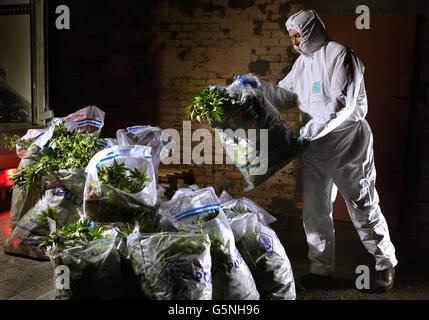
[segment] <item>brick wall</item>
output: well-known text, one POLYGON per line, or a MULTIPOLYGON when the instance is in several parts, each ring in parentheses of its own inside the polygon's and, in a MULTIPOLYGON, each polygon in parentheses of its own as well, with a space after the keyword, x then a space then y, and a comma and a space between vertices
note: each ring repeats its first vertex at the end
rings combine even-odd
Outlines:
MULTIPOLYGON (((136 124, 151 124, 164 128, 174 128, 182 132, 185 109, 190 100, 190 94, 208 85, 225 85, 231 83, 234 76, 251 72, 266 80, 277 82, 287 74, 297 56, 292 50, 284 25, 289 12, 299 10, 300 5, 279 4, 282 2, 224 0, 204 1, 134 1, 81 3, 51 0, 49 21, 55 21, 54 9, 57 3, 69 5, 71 13, 71 30, 58 31, 50 25, 50 103, 57 116, 63 116, 84 105, 95 104, 107 113, 103 136, 113 136, 117 129, 136 124)), ((277 214, 296 214, 296 203, 300 198, 297 182, 299 174, 299 163, 294 161, 261 186, 245 195, 277 214)), ((246 183, 234 165, 214 165, 186 165, 194 168, 195 182, 202 187, 213 186, 219 194, 223 189, 235 196, 243 195, 246 183)), ((282 114, 290 126, 297 128, 299 120, 297 109, 282 114)), ((211 127, 193 122, 192 130, 211 127)))
MULTIPOLYGON (((251 72, 266 80, 276 83, 286 75, 297 57, 286 34, 284 23, 289 15, 305 7, 313 7, 321 14, 352 14, 359 3, 355 1, 208 0, 190 0, 140 1, 136 0, 80 2, 67 0, 49 0, 50 14, 50 103, 57 116, 64 116, 80 107, 94 103, 106 112, 106 125, 102 135, 113 136, 117 129, 138 124, 151 124, 164 128, 174 128, 181 131, 186 107, 191 93, 207 85, 225 85, 230 83, 234 76, 251 72), (71 12, 71 30, 59 31, 54 28, 55 7, 60 4, 69 5, 71 12)), ((245 181, 233 165, 192 165, 196 182, 201 186, 213 186, 219 194, 224 189, 235 196, 244 195, 260 204, 277 216, 286 215, 298 216, 302 207, 302 186, 300 162, 294 161, 256 189, 244 194, 245 181)), ((419 200, 408 199, 412 213, 408 215, 408 225, 420 228, 418 221, 429 227, 429 194, 425 191, 428 185, 429 155, 425 150, 421 155, 413 154, 413 159, 419 159, 421 173, 412 172, 410 183, 419 191, 419 200)), ((427 15, 427 6, 421 1, 412 1, 405 6, 387 1, 366 1, 372 13, 397 12, 414 12, 427 15)), ((282 113, 288 124, 294 128, 298 128, 298 113, 295 109, 282 113)), ((426 40, 422 66, 428 66, 427 23, 425 29, 426 40)), ((192 122, 192 129, 210 127, 192 122)), ((414 141, 422 141, 426 129, 414 141)), ((420 112, 427 112, 427 104, 423 103, 420 112)), ((427 81, 427 71, 422 74, 422 79, 427 81)))
MULTIPOLYGON (((287 36, 283 23, 291 10, 298 10, 299 6, 282 5, 274 0, 271 5, 264 1, 239 1, 215 0, 194 2, 192 6, 183 7, 176 2, 159 1, 150 11, 151 15, 157 16, 157 22, 153 27, 158 36, 152 45, 161 48, 161 62, 160 77, 165 80, 166 87, 161 90, 161 94, 166 100, 160 104, 158 125, 162 128, 181 128, 184 117, 184 108, 189 102, 189 94, 207 85, 217 85, 222 86, 230 83, 234 76, 251 72, 266 80, 277 82, 286 75, 296 56, 291 49, 291 44, 287 36)), ((296 214, 297 190, 296 185, 299 172, 299 163, 293 162, 259 187, 245 194, 275 214, 296 214)), ((195 182, 201 186, 213 186, 219 194, 223 189, 235 196, 243 195, 243 190, 246 186, 244 179, 233 165, 201 165, 194 168, 195 182)), ((285 120, 293 127, 298 127, 298 113, 296 109, 284 113, 285 120)), ((191 128, 210 127, 193 122, 191 128)))

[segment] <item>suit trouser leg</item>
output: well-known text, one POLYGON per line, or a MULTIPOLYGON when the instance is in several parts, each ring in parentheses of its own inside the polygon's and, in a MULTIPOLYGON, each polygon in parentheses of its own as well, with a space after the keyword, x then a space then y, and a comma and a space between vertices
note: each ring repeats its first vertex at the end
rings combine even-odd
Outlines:
POLYGON ((333 273, 335 268, 335 239, 334 226, 332 214, 333 210, 333 204, 337 191, 336 187, 324 168, 319 167, 317 163, 311 161, 311 152, 307 156, 307 161, 303 158, 304 168, 303 172, 304 194, 303 223, 308 245, 308 257, 310 261, 310 272, 315 274, 324 275, 329 275, 333 273))
POLYGON ((379 271, 395 266, 397 262, 395 255, 395 249, 390 239, 389 230, 386 220, 381 211, 379 204, 379 197, 375 187, 376 173, 374 161, 373 144, 372 134, 368 124, 362 121, 361 127, 354 139, 358 139, 360 148, 354 157, 348 157, 347 161, 337 167, 333 175, 334 182, 339 188, 346 203, 351 220, 355 227, 363 244, 370 254, 375 257, 375 269, 379 271), (349 161, 353 158, 353 162, 349 161))

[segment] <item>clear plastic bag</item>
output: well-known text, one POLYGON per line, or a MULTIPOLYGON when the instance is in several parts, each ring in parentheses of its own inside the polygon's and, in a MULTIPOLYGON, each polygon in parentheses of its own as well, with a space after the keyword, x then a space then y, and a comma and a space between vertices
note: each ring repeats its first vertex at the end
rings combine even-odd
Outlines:
POLYGON ((182 224, 196 224, 199 220, 207 215, 217 213, 219 210, 220 205, 219 200, 213 188, 208 186, 207 188, 199 189, 191 192, 190 190, 182 193, 182 195, 161 204, 159 208, 158 215, 160 222, 160 228, 163 230, 178 230, 182 224))
MULTIPOLYGON (((51 138, 54 131, 55 127, 63 122, 67 130, 71 132, 75 130, 83 134, 92 134, 98 137, 104 125, 104 119, 105 113, 96 106, 87 106, 63 118, 53 118, 49 123, 47 129, 29 129, 21 139, 22 140, 33 141, 39 148, 43 148, 51 138)), ((22 157, 23 153, 21 149, 23 145, 17 144, 17 154, 22 157)), ((111 139, 106 139, 106 146, 108 146, 107 141, 111 139)))
POLYGON ((153 234, 142 234, 135 232, 128 236, 127 241, 128 252, 132 267, 139 280, 141 289, 145 297, 152 300, 212 300, 211 268, 210 240, 207 234, 199 234, 184 232, 165 232, 153 234))
POLYGON ((227 202, 231 200, 235 200, 234 199, 229 193, 224 190, 219 197, 219 200, 221 204, 222 205, 227 202))
POLYGON ((252 272, 258 290, 262 300, 294 300, 296 296, 294 277, 291 265, 284 248, 276 234, 270 227, 266 226, 259 222, 255 213, 244 213, 233 218, 231 226, 235 236, 237 248, 242 252, 244 259, 252 272))
POLYGON ((244 197, 243 197, 239 199, 232 199, 226 202, 221 203, 221 207, 227 216, 231 219, 240 214, 248 212, 252 212, 256 214, 259 222, 265 225, 268 225, 278 220, 264 209, 249 199, 244 197))
POLYGON ((6 240, 4 247, 4 252, 26 256, 39 259, 48 259, 44 251, 38 248, 39 241, 51 233, 47 219, 40 219, 50 210, 55 216, 56 226, 61 227, 79 220, 80 216, 78 210, 82 209, 83 199, 83 189, 82 187, 80 196, 62 188, 52 187, 48 187, 44 195, 18 222, 17 226, 6 240))
MULTIPOLYGON (((27 131, 27 134, 22 137, 33 142, 24 153, 21 145, 17 144, 17 154, 23 156, 18 167, 19 171, 25 171, 27 167, 31 165, 33 157, 38 157, 41 151, 49 142, 54 132, 55 126, 64 123, 69 130, 78 130, 82 132, 90 131, 94 134, 99 134, 102 126, 104 125, 104 112, 93 106, 84 108, 64 118, 53 118, 49 124, 47 129, 42 129, 45 131, 27 131), (78 120, 92 114, 98 125, 91 123, 82 123, 78 120), (96 116, 98 113, 98 119, 96 116)), ((14 187, 12 197, 9 221, 10 228, 13 229, 21 217, 36 204, 39 199, 43 196, 45 189, 45 184, 31 186, 28 191, 24 191, 17 187, 14 187)))
MULTIPOLYGON (((245 179, 248 185, 245 191, 250 190, 264 182, 282 168, 298 156, 297 140, 298 132, 287 125, 280 113, 272 103, 279 103, 279 101, 261 89, 254 89, 247 85, 243 85, 240 80, 236 80, 226 89, 232 98, 232 103, 230 107, 225 107, 221 122, 213 123, 212 128, 223 129, 217 131, 221 142, 228 156, 234 163, 245 179), (236 129, 245 129, 244 136, 236 129), (254 135, 250 135, 250 129, 254 129, 254 135), (267 146, 267 154, 261 151, 267 146), (267 132, 266 141, 263 135, 267 132)), ((277 89, 285 91, 283 104, 290 104, 293 95, 283 88, 277 89)))
POLYGON ((117 138, 118 144, 123 145, 142 145, 152 147, 152 160, 155 173, 157 175, 160 162, 171 155, 174 150, 174 142, 171 137, 160 128, 147 125, 140 126, 134 126, 118 130, 116 134, 117 138))
MULTIPOLYGON (((28 129, 25 135, 20 138, 20 140, 27 141, 33 141, 46 131, 46 129, 28 129)), ((22 144, 18 142, 16 145, 16 154, 17 154, 19 158, 23 158, 25 151, 22 144)))
MULTIPOLYGON (((31 188, 27 191, 23 191, 18 187, 14 187, 12 195, 10 212, 9 221, 9 227, 13 230, 18 222, 24 215, 27 211, 31 209, 37 202, 43 196, 45 189, 44 185, 40 186, 38 185, 31 188)), ((24 157, 21 160, 18 166, 18 170, 23 170, 27 167, 32 163, 32 157, 37 157, 40 151, 40 149, 37 145, 33 144, 26 150, 24 157)))
MULTIPOLYGON (((66 195, 67 198, 71 197, 74 199, 76 198, 79 199, 79 207, 83 209, 83 201, 84 189, 87 175, 84 169, 70 170, 61 170, 53 174, 48 174, 46 177, 46 189, 57 188, 61 188, 68 192, 73 195, 67 194, 66 195)), ((74 200, 72 201, 78 201, 74 200)))
POLYGON ((119 239, 116 232, 111 232, 112 233, 101 239, 90 241, 67 241, 62 248, 53 247, 47 250, 49 256, 55 268, 59 266, 64 266, 68 268, 70 277, 70 288, 56 289, 55 298, 59 300, 78 299, 120 299, 123 295, 122 271, 121 256, 117 247, 119 239))
POLYGON ((97 153, 90 161, 85 171, 87 174, 84 193, 84 212, 91 220, 99 222, 132 222, 137 218, 143 214, 151 214, 157 204, 157 192, 156 181, 150 154, 151 148, 146 146, 135 145, 131 146, 118 145, 105 149, 97 153), (112 165, 115 160, 118 164, 123 164, 130 170, 136 169, 145 174, 149 177, 150 181, 145 182, 141 190, 136 193, 127 193, 99 180, 98 173, 98 168, 112 165))
POLYGON ((104 125, 105 112, 99 109, 98 107, 91 105, 77 111, 63 118, 66 128, 70 131, 78 130, 80 133, 91 134, 99 136, 100 132, 104 125))
POLYGON ((259 299, 259 295, 252 274, 236 248, 233 234, 227 218, 220 208, 219 201, 213 188, 209 187, 207 188, 194 190, 190 188, 181 189, 177 191, 173 199, 161 205, 159 214, 163 219, 161 225, 163 230, 175 230, 198 231, 200 225, 204 232, 208 232, 210 237, 211 243, 210 251, 212 258, 213 292, 213 299, 225 300, 226 299, 255 300, 259 299))
POLYGON ((172 199, 177 199, 182 197, 199 189, 200 189, 198 185, 194 184, 183 188, 178 189, 173 196, 172 199))
MULTIPOLYGON (((208 233, 210 238, 211 243, 210 252, 212 260, 212 272, 213 300, 259 300, 259 294, 257 290, 256 285, 251 272, 236 246, 234 236, 228 221, 224 213, 220 210, 217 216, 213 218, 207 216, 202 220, 201 227, 203 231, 208 233)), ((193 230, 198 229, 194 226, 182 227, 183 228, 193 230)))

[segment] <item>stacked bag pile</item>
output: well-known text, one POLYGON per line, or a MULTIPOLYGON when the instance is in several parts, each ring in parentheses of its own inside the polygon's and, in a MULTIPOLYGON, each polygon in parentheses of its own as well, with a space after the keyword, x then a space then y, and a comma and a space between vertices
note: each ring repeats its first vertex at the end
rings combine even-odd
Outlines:
POLYGON ((15 177, 10 217, 11 233, 4 245, 5 252, 40 259, 50 260, 55 268, 65 266, 69 269, 70 287, 56 288, 56 299, 97 299, 222 300, 295 299, 295 287, 292 269, 284 248, 270 224, 276 220, 273 216, 247 198, 234 199, 224 191, 219 198, 212 187, 200 189, 196 184, 179 189, 171 199, 166 199, 157 181, 159 163, 170 154, 174 146, 170 137, 157 127, 139 126, 118 130, 115 138, 98 138, 104 123, 104 112, 94 106, 89 106, 64 118, 54 118, 45 130, 30 130, 16 144, 17 152, 22 158, 15 177))

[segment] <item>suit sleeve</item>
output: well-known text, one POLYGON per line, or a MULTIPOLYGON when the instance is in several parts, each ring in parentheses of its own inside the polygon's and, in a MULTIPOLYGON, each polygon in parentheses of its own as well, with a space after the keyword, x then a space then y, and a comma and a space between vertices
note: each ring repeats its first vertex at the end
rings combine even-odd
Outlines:
MULTIPOLYGON (((291 72, 283 80, 279 82, 279 86, 272 83, 258 78, 259 77, 253 76, 256 81, 259 89, 263 92, 264 96, 276 109, 280 110, 289 109, 297 106, 298 101, 297 96, 291 89, 293 87, 289 87, 280 85, 286 78, 292 79, 291 72)), ((290 83, 292 82, 288 80, 290 83)))

